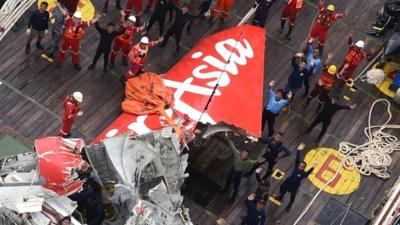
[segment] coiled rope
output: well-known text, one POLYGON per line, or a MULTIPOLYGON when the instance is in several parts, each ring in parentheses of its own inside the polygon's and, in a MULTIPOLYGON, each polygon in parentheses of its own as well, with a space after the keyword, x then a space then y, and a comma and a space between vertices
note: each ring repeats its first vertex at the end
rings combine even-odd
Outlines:
POLYGON ((390 102, 385 99, 379 99, 374 101, 370 109, 368 120, 368 127, 364 128, 364 133, 369 141, 361 145, 357 145, 347 142, 341 142, 339 145, 339 152, 343 155, 342 164, 344 168, 348 169, 355 168, 361 175, 369 176, 373 174, 382 179, 388 179, 390 176, 387 171, 392 161, 390 154, 400 150, 400 142, 396 136, 386 131, 389 129, 400 129, 400 124, 388 124, 392 118, 392 114, 390 110, 390 102), (375 105, 380 102, 384 102, 387 106, 387 112, 389 116, 385 122, 381 125, 371 125, 371 119, 375 105))
POLYGON ((339 145, 339 152, 342 156, 341 164, 331 179, 323 185, 296 220, 293 225, 299 224, 300 221, 320 194, 330 183, 334 181, 339 173, 343 168, 348 169, 356 169, 361 175, 369 176, 373 174, 380 178, 386 179, 390 177, 389 173, 387 172, 392 160, 390 154, 400 150, 400 142, 396 136, 386 131, 389 129, 400 129, 400 124, 388 124, 392 118, 392 114, 390 110, 391 104, 387 99, 379 99, 374 101, 370 109, 368 119, 368 126, 363 130, 369 141, 361 145, 357 145, 349 142, 341 142, 339 145), (387 111, 389 116, 385 122, 381 125, 371 125, 371 119, 376 104, 382 102, 386 103, 387 111))

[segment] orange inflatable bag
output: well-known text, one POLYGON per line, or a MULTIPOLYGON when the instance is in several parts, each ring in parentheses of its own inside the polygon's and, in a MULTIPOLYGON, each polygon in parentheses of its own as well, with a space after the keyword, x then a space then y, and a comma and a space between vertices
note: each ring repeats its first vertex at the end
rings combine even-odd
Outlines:
POLYGON ((157 74, 149 72, 145 72, 139 76, 128 79, 126 83, 125 92, 125 99, 122 103, 122 111, 128 113, 139 115, 143 115, 154 114, 159 113, 165 115, 164 109, 172 107, 173 101, 173 96, 172 91, 166 88, 161 78, 157 74))

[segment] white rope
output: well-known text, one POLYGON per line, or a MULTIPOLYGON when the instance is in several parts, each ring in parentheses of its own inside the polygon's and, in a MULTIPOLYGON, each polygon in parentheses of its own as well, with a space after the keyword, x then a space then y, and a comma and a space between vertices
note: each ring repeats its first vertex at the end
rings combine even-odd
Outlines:
POLYGON ((384 131, 388 129, 400 129, 400 125, 396 124, 389 124, 392 117, 392 114, 390 110, 391 105, 389 101, 385 99, 379 99, 374 101, 370 109, 368 119, 368 126, 363 130, 369 141, 361 145, 357 145, 347 142, 341 142, 339 145, 339 153, 341 153, 343 158, 341 164, 331 179, 324 184, 319 190, 296 220, 293 225, 297 225, 315 201, 319 195, 331 182, 335 180, 340 171, 344 168, 355 169, 363 175, 368 176, 373 174, 380 178, 386 179, 390 177, 387 170, 391 163, 391 158, 390 154, 400 150, 400 142, 397 137, 384 131), (375 105, 380 102, 384 102, 387 106, 387 111, 389 115, 388 119, 381 125, 371 125, 371 118, 375 105))
POLYGON ((339 145, 339 152, 344 155, 342 161, 342 165, 347 169, 355 168, 360 174, 367 176, 373 174, 380 178, 386 179, 390 177, 389 173, 387 172, 392 160, 390 155, 395 151, 400 151, 400 142, 397 137, 385 131, 388 129, 400 129, 400 124, 389 124, 392 117, 392 114, 390 110, 390 102, 385 99, 378 99, 371 106, 368 119, 368 127, 364 128, 364 132, 369 141, 359 146, 348 142, 341 142, 339 145), (375 105, 380 102, 383 102, 387 104, 387 111, 389 116, 383 125, 371 125, 371 118, 375 105))
POLYGON ((0 25, 4 30, 4 32, 0 33, 0 41, 4 38, 9 31, 19 19, 31 6, 37 0, 7 0, 4 4, 0 10, 0 25))

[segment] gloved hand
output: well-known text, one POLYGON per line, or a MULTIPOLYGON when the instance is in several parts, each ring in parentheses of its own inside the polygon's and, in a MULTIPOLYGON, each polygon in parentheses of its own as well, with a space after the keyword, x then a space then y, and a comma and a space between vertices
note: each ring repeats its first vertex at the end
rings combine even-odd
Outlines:
POLYGON ((31 29, 29 27, 26 31, 26 32, 29 36, 31 32, 31 29))
POLYGON ((47 35, 48 34, 48 30, 46 29, 44 33, 44 35, 47 35))
POLYGON ((81 112, 80 110, 77 114, 78 117, 82 116, 83 114, 82 110, 81 112))

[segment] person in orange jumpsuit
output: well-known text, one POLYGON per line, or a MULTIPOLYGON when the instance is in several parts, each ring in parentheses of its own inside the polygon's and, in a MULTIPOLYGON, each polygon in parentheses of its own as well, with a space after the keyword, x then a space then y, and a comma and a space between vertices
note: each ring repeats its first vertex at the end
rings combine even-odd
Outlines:
POLYGON ((282 12, 281 19, 281 24, 279 32, 282 33, 287 20, 289 19, 289 28, 288 32, 285 37, 289 40, 291 39, 290 35, 291 35, 293 28, 294 27, 297 14, 303 6, 303 0, 286 0, 286 2, 284 8, 282 12))
POLYGON ((212 20, 212 18, 213 18, 222 11, 221 18, 223 21, 227 20, 228 16, 229 16, 229 12, 233 4, 233 0, 217 0, 214 6, 211 11, 211 15, 210 19, 212 20))
POLYGON ((140 42, 133 47, 129 53, 130 67, 128 71, 125 75, 124 77, 124 81, 126 81, 131 78, 135 76, 139 73, 143 71, 145 65, 145 61, 148 53, 149 47, 152 47, 156 45, 162 41, 162 38, 156 41, 151 41, 150 43, 149 38, 145 36, 141 38, 140 42))
POLYGON ((64 31, 63 38, 61 46, 57 64, 56 68, 61 68, 62 64, 65 60, 65 54, 70 48, 72 53, 72 61, 75 66, 76 70, 81 70, 79 53, 80 47, 80 41, 84 35, 84 29, 88 27, 99 20, 100 16, 98 15, 90 21, 81 21, 82 13, 77 10, 72 17, 67 14, 64 14, 66 18, 65 21, 65 25, 66 27, 64 31))
POLYGON ((324 104, 326 94, 330 92, 330 91, 333 87, 336 81, 337 66, 333 65, 328 66, 330 67, 325 67, 318 81, 311 92, 306 101, 303 105, 303 107, 307 107, 313 98, 317 97, 318 95, 318 104, 317 111, 321 109, 323 102, 324 104))
POLYGON ((360 40, 355 43, 353 43, 352 37, 350 34, 348 41, 349 48, 344 61, 339 70, 338 77, 340 79, 339 86, 339 90, 342 90, 347 80, 349 80, 352 76, 354 72, 365 57, 367 57, 368 53, 363 50, 364 46, 364 41, 360 40))
POLYGON ((66 137, 70 136, 71 129, 73 124, 77 117, 82 115, 82 113, 80 110, 80 104, 83 100, 83 96, 81 92, 77 91, 78 92, 75 92, 71 95, 67 96, 64 102, 64 111, 62 127, 59 132, 58 136, 66 137))
POLYGON ((126 22, 125 20, 125 16, 126 16, 124 11, 121 11, 120 31, 123 31, 124 33, 116 37, 110 57, 110 68, 116 67, 115 66, 115 59, 117 54, 121 49, 122 51, 122 56, 124 65, 128 65, 128 54, 131 48, 132 42, 134 37, 136 33, 143 30, 145 26, 140 27, 136 27, 135 24, 136 20, 135 16, 129 16, 128 20, 126 22))
POLYGON ((322 52, 327 36, 329 29, 335 21, 342 18, 344 14, 342 13, 334 13, 335 9, 334 5, 328 5, 325 9, 325 7, 322 1, 320 0, 318 6, 319 8, 319 12, 317 20, 314 24, 311 30, 309 39, 309 43, 311 43, 318 37, 320 51, 322 52))

